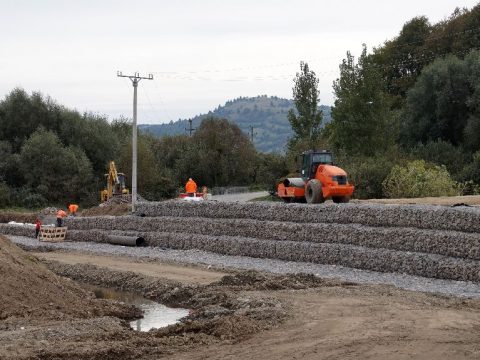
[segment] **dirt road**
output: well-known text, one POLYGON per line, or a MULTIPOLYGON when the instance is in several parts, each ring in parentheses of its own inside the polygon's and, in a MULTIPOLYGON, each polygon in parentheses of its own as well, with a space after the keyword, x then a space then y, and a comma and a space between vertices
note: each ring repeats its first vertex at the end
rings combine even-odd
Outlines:
POLYGON ((480 311, 454 305, 447 301, 417 293, 410 293, 383 287, 367 287, 342 288, 336 287, 313 290, 290 292, 278 292, 272 295, 283 301, 291 304, 292 318, 284 324, 275 329, 261 333, 239 344, 210 347, 181 355, 177 354, 176 359, 257 359, 261 360, 278 359, 427 359, 478 359, 480 355, 478 340, 480 333, 480 311))
POLYGON ((42 260, 52 260, 71 265, 80 264, 87 264, 94 265, 118 271, 131 271, 140 274, 156 278, 160 278, 177 281, 186 284, 208 284, 212 282, 220 280, 227 273, 216 271, 211 271, 192 266, 178 265, 156 262, 144 262, 125 257, 101 256, 76 252, 45 252, 32 254, 42 260))
POLYGON ((352 202, 361 203, 367 203, 390 204, 418 204, 441 205, 450 206, 458 204, 464 204, 472 206, 480 206, 480 195, 470 195, 466 196, 461 196, 439 197, 412 198, 390 199, 380 199, 358 200, 352 200, 352 202))

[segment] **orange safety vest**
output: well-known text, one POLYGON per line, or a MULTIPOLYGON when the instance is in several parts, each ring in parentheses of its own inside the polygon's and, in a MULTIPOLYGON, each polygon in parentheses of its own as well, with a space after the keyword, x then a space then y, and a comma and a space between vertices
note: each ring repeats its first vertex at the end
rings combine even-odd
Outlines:
POLYGON ((70 204, 69 207, 69 212, 73 214, 77 212, 79 206, 75 204, 70 204))
POLYGON ((57 218, 63 218, 67 216, 66 212, 64 210, 60 209, 61 210, 58 210, 57 214, 57 218))
POLYGON ((186 184, 185 189, 187 193, 195 193, 197 189, 197 185, 193 180, 189 180, 186 184))

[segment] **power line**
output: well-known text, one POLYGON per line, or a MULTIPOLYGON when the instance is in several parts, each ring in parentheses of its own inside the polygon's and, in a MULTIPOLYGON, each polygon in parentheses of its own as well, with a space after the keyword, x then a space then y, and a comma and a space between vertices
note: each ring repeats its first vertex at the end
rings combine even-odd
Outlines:
MULTIPOLYGON (((162 77, 167 77, 177 78, 177 76, 181 76, 187 79, 191 76, 199 74, 205 74, 229 72, 247 71, 254 70, 259 70, 289 66, 298 64, 298 60, 294 62, 287 62, 272 64, 268 64, 257 66, 238 67, 223 69, 208 69, 202 70, 181 72, 177 71, 166 72, 164 71, 154 72, 152 73, 162 77)), ((421 40, 417 40, 393 46, 391 48, 400 48, 411 45, 421 43, 428 43, 429 41, 452 37, 463 34, 471 34, 480 33, 480 27, 474 27, 460 31, 443 35, 431 36, 421 40)), ((318 57, 310 59, 308 62, 313 63, 331 59, 339 59, 335 56, 330 56, 326 57, 318 57)), ((198 75, 196 79, 203 78, 203 76, 198 75)), ((228 79, 228 81, 235 81, 235 79, 228 79)))

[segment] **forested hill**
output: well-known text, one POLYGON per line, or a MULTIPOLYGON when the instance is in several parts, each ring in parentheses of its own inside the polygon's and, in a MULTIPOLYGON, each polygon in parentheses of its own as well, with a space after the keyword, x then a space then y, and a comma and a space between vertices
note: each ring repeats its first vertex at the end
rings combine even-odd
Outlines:
MULTIPOLYGON (((264 95, 256 97, 241 97, 227 102, 224 106, 220 106, 206 114, 199 115, 193 118, 193 127, 197 128, 205 117, 210 116, 225 118, 237 124, 241 130, 250 135, 250 127, 253 126, 254 136, 254 142, 256 149, 262 152, 274 152, 283 153, 288 140, 292 135, 292 131, 286 115, 290 109, 294 107, 293 101, 276 97, 268 97, 264 95)), ((180 120, 166 124, 148 125, 139 125, 140 129, 158 136, 185 134, 188 127, 188 120, 180 120)), ((331 119, 330 112, 330 107, 321 105, 321 109, 324 115, 324 123, 328 123, 331 119)))

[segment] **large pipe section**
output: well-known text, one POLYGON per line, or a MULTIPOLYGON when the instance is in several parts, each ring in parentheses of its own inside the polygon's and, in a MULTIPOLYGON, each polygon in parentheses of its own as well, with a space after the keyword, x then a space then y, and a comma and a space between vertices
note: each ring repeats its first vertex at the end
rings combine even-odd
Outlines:
POLYGON ((135 236, 128 236, 112 235, 108 235, 107 238, 107 242, 111 244, 127 246, 135 246, 139 247, 141 246, 145 246, 145 240, 143 237, 135 236))

